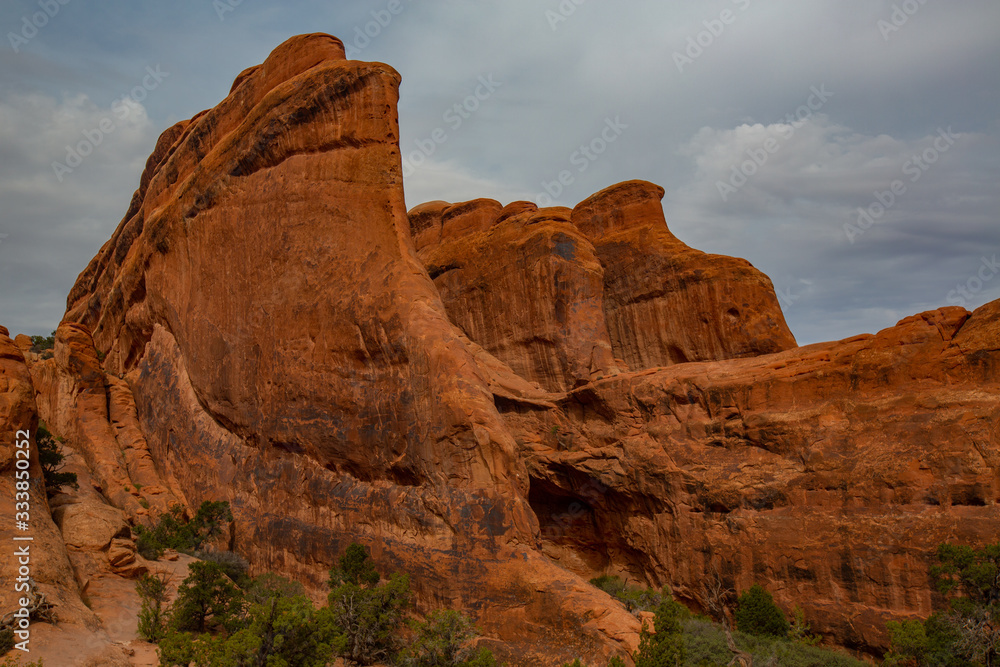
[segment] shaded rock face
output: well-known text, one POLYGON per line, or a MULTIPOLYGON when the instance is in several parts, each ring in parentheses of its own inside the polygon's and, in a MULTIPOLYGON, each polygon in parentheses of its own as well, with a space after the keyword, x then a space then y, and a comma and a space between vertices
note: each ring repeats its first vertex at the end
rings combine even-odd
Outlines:
POLYGON ((86 462, 99 492, 135 522, 150 524, 153 518, 184 499, 177 486, 163 480, 153 460, 138 420, 134 399, 128 384, 122 379, 105 373, 87 326, 64 321, 57 329, 54 358, 34 361, 30 365, 33 382, 38 394, 39 414, 53 432, 70 441, 86 462))
MULTIPOLYGON (((85 458, 101 491, 134 522, 145 519, 120 481, 147 474, 161 497, 197 506, 203 499, 230 500, 235 516, 231 542, 258 570, 278 570, 321 587, 327 570, 351 541, 367 543, 382 570, 411 573, 422 611, 444 604, 466 608, 490 635, 505 641, 504 657, 518 665, 560 664, 581 655, 598 665, 637 646, 639 621, 585 581, 596 574, 621 573, 653 585, 669 584, 690 606, 706 607, 704 584, 716 578, 732 590, 763 582, 786 608, 801 604, 814 628, 848 647, 883 647, 884 620, 929 612, 928 566, 938 541, 981 543, 994 539, 998 529, 1000 301, 970 314, 953 308, 916 315, 877 335, 795 349, 768 279, 743 260, 707 255, 686 246, 668 231, 659 202, 663 189, 635 180, 604 190, 571 210, 489 200, 404 207, 396 112, 398 75, 386 65, 345 60, 339 39, 307 34, 283 43, 263 64, 240 73, 225 101, 162 134, 121 225, 73 286, 53 359, 31 363, 41 411, 85 458)), ((112 534, 105 560, 128 567, 130 547, 112 534)))

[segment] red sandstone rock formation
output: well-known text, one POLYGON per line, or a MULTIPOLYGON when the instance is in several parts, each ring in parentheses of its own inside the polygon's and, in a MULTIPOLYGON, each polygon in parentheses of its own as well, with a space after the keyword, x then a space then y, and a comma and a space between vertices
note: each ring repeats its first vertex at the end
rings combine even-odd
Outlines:
POLYGON ((630 180, 597 193, 573 209, 553 208, 540 210, 529 202, 516 202, 502 209, 496 201, 481 199, 453 205, 438 200, 410 210, 410 229, 418 254, 435 283, 452 323, 523 377, 551 391, 566 391, 627 368, 637 370, 693 361, 705 361, 754 356, 794 348, 795 342, 785 323, 770 280, 744 260, 702 253, 685 245, 669 232, 660 203, 664 190, 650 183, 630 180))
MULTIPOLYGON (((126 218, 69 295, 67 319, 88 326, 111 374, 123 374, 134 394, 139 424, 159 470, 177 483, 193 507, 206 498, 230 500, 236 517, 235 545, 259 569, 277 569, 320 584, 340 551, 355 539, 368 543, 384 568, 413 572, 422 604, 482 605, 478 621, 494 634, 515 643, 525 661, 534 656, 571 656, 583 646, 594 655, 609 655, 635 645, 638 622, 580 579, 535 550, 537 523, 527 501, 528 478, 515 441, 494 405, 495 398, 534 405, 545 398, 450 324, 434 284, 414 254, 403 199, 396 107, 398 74, 383 64, 346 61, 335 38, 312 34, 280 45, 262 66, 244 75, 221 105, 165 133, 149 162, 126 218)), ((449 212, 442 225, 442 238, 472 231, 481 219, 474 206, 449 212)))
MULTIPOLYGON (((494 223, 501 213, 500 205, 481 207, 475 201, 439 209, 447 233, 452 211, 470 211, 458 219, 475 218, 476 224, 462 224, 436 244, 422 244, 419 253, 437 289, 450 319, 471 338, 522 377, 552 391, 563 391, 589 383, 592 379, 618 371, 608 339, 602 301, 604 271, 591 245, 569 221, 569 209, 527 210, 494 223)), ((419 226, 432 216, 436 204, 413 209, 411 228, 419 226)))
MULTIPOLYGON (((609 571, 672 589, 691 606, 706 607, 705 584, 717 578, 733 590, 763 582, 786 608, 800 604, 815 628, 841 644, 866 649, 884 645, 884 620, 929 612, 928 566, 938 541, 980 543, 994 539, 1000 525, 1000 301, 970 313, 955 307, 921 314, 875 335, 795 349, 767 278, 743 260, 707 255, 685 246, 666 229, 657 185, 632 181, 609 188, 570 210, 479 200, 455 205, 437 201, 404 211, 396 109, 397 73, 383 64, 346 61, 338 39, 313 34, 286 41, 261 65, 242 72, 221 104, 164 132, 150 158, 124 221, 73 287, 53 360, 32 362, 41 410, 85 457, 105 495, 137 521, 134 496, 113 489, 115 481, 147 475, 180 501, 230 500, 236 517, 232 543, 258 570, 275 569, 319 585, 342 549, 355 539, 369 544, 382 568, 414 574, 421 610, 445 603, 467 608, 517 665, 557 665, 580 654, 595 662, 636 646, 638 621, 584 580, 609 571), (101 443, 122 448, 124 462, 107 460, 101 443)), ((29 391, 3 419, 24 421, 29 391)))
POLYGON ((787 327, 770 280, 745 260, 703 253, 686 246, 668 230, 660 203, 664 190, 658 186, 636 180, 609 187, 574 207, 571 221, 593 242, 605 272, 605 309, 613 351, 634 370, 694 361, 706 361, 755 356, 794 348, 796 342, 787 327))
POLYGON ((53 431, 61 437, 70 440, 85 460, 101 493, 135 522, 150 523, 150 510, 155 516, 167 510, 183 496, 168 489, 156 469, 137 418, 135 404, 127 383, 120 378, 105 374, 86 326, 65 322, 57 328, 53 359, 33 360, 30 364, 33 382, 38 393, 40 416, 53 431))
MULTIPOLYGON (((981 544, 996 540, 1000 512, 1000 300, 970 313, 956 307, 913 316, 882 332, 749 359, 680 365, 606 379, 568 394, 549 418, 560 425, 559 441, 535 442, 527 459, 533 485, 529 496, 546 538, 545 551, 579 573, 609 570, 672 585, 675 594, 695 607, 707 608, 704 585, 718 576, 729 589, 743 590, 756 582, 764 584, 787 610, 799 604, 817 628, 843 645, 861 650, 885 645, 884 622, 902 616, 929 616, 933 588, 927 573, 938 543, 981 544), (563 526, 570 505, 576 505, 572 531, 563 526)), ((524 441, 545 430, 523 417, 514 432, 524 441)))
MULTIPOLYGON (((4 519, 0 525, 0 538, 5 546, 0 555, 0 567, 5 583, 0 589, 0 615, 20 609, 19 600, 23 597, 31 598, 28 590, 14 589, 17 584, 28 584, 27 575, 37 586, 37 590, 54 606, 58 619, 62 622, 96 629, 96 619, 82 602, 62 534, 53 522, 42 478, 36 443, 38 417, 32 380, 22 353, 10 338, 7 328, 0 327, 0 470, 0 514, 4 519), (29 461, 27 480, 17 477, 17 460, 29 461), (18 445, 25 440, 30 444, 27 448, 18 445), (27 489, 16 486, 27 481, 27 489), (21 574, 21 566, 26 568, 27 576, 21 574), (27 452, 30 456, 26 459, 19 452, 27 452), (14 540, 27 537, 31 540, 14 540)), ((36 646, 28 636, 28 649, 36 646)))

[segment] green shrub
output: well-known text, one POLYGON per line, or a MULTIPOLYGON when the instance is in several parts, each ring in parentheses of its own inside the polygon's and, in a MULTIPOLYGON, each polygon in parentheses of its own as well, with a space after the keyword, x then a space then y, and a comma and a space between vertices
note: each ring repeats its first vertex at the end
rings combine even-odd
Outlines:
POLYGON ((198 667, 209 664, 211 653, 221 647, 221 641, 209 636, 200 636, 190 632, 168 631, 158 644, 159 663, 161 667, 173 667, 178 666, 187 667, 191 665, 198 667))
POLYGON ((214 628, 233 629, 238 621, 243 604, 243 595, 225 574, 221 565, 213 562, 193 562, 189 568, 189 574, 179 587, 176 600, 173 605, 170 624, 172 629, 180 632, 189 631, 203 633, 214 628))
POLYGON ((201 560, 216 563, 221 567, 224 574, 242 589, 247 589, 252 582, 248 574, 249 568, 248 562, 237 553, 229 551, 195 551, 194 556, 201 560))
POLYGON ((167 628, 167 606, 169 575, 163 572, 155 574, 147 573, 136 582, 136 591, 140 598, 141 606, 138 618, 138 633, 141 638, 150 642, 156 642, 164 636, 167 628))
POLYGON ((957 644, 960 638, 952 619, 941 613, 935 613, 925 621, 909 620, 900 622, 892 621, 886 624, 890 637, 890 648, 883 663, 887 667, 933 666, 938 667, 973 667, 973 663, 959 656, 957 644))
POLYGON ((912 620, 887 623, 892 643, 884 664, 890 666, 903 665, 915 667, 965 667, 1000 664, 1000 542, 977 549, 969 546, 945 544, 939 546, 937 554, 938 564, 930 569, 937 590, 948 600, 948 607, 939 610, 925 621, 912 620))
POLYGON ((65 458, 58 443, 43 424, 39 424, 36 433, 36 447, 46 489, 47 496, 51 498, 59 492, 63 485, 77 486, 77 473, 62 472, 65 458))
POLYGON ((192 554, 210 540, 222 534, 225 525, 233 519, 228 501, 204 501, 190 520, 185 520, 183 507, 177 504, 160 517, 156 525, 151 529, 140 525, 136 527, 137 536, 136 545, 140 555, 149 560, 158 560, 167 548, 192 554))
POLYGON ((681 624, 684 608, 667 596, 661 602, 656 611, 654 621, 654 629, 651 633, 644 622, 640 638, 640 645, 635 657, 636 667, 674 667, 685 662, 686 650, 681 624))
MULTIPOLYGON (((818 647, 800 644, 769 636, 754 636, 736 632, 733 636, 736 646, 750 654, 755 665, 779 665, 783 667, 868 667, 866 663, 841 653, 818 647)), ((722 627, 703 618, 693 618, 683 623, 687 660, 685 664, 706 667, 729 665, 734 655, 728 646, 725 632, 722 627)))
POLYGON ((793 610, 793 616, 790 622, 790 627, 788 637, 790 641, 810 646, 818 645, 821 641, 821 637, 810 633, 811 627, 805 618, 805 614, 801 607, 797 606, 793 610))
POLYGON ((404 610, 410 606, 411 596, 408 575, 392 574, 388 581, 383 582, 370 559, 366 548, 358 544, 352 544, 340 559, 340 567, 331 569, 329 583, 331 590, 328 597, 329 606, 336 624, 343 632, 345 641, 340 656, 364 666, 379 662, 388 662, 395 658, 399 650, 398 632, 403 622, 404 610))
POLYGON ((789 632, 790 626, 782 611, 774 602, 771 594, 758 584, 754 585, 739 597, 735 617, 737 627, 739 631, 750 635, 786 638, 789 632))
POLYGON ((299 584, 274 574, 266 574, 250 582, 244 597, 222 574, 220 564, 212 562, 191 564, 191 573, 182 586, 172 612, 173 619, 159 643, 160 664, 164 666, 209 667, 262 665, 269 667, 325 667, 332 654, 342 652, 346 643, 328 608, 315 609, 299 584), (198 627, 226 631, 216 634, 196 631, 198 627))
POLYGON ((628 611, 635 613, 642 611, 653 611, 659 606, 664 596, 651 589, 628 585, 617 576, 609 575, 604 575, 590 580, 591 584, 607 593, 622 603, 628 611))
POLYGON ((286 597, 305 596, 305 590, 301 583, 294 581, 273 573, 265 573, 255 578, 246 590, 245 596, 248 603, 253 604, 259 604, 273 597, 286 597))
POLYGON ((442 610, 431 613, 425 621, 414 626, 416 636, 410 647, 403 652, 399 662, 406 667, 484 667, 497 664, 490 650, 484 648, 477 650, 469 644, 478 634, 471 620, 463 614, 454 610, 442 610))
POLYGON ((31 351, 35 353, 40 353, 46 350, 52 350, 54 347, 56 331, 53 331, 50 336, 46 337, 38 335, 30 336, 31 342, 32 342, 31 351))
POLYGON ((215 635, 178 632, 169 634, 159 645, 161 665, 177 665, 201 667, 266 665, 271 666, 326 667, 331 653, 341 648, 338 632, 327 609, 315 610, 307 596, 275 596, 250 606, 240 620, 240 627, 227 634, 215 635))

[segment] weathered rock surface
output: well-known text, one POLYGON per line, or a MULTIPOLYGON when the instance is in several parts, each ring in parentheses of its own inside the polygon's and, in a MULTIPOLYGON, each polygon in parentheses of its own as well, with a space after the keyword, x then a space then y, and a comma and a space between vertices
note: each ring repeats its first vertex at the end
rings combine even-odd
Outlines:
MULTIPOLYGON (((161 138, 125 220, 71 292, 67 320, 89 328, 110 372, 124 375, 135 398, 139 424, 158 470, 176 481, 193 507, 206 498, 230 500, 236 517, 235 545, 259 569, 278 569, 319 584, 339 552, 354 539, 368 542, 383 567, 413 572, 422 604, 482 605, 478 620, 495 635, 516 641, 523 660, 575 654, 583 646, 594 655, 609 655, 635 645, 638 622, 617 606, 599 612, 608 598, 534 549, 537 523, 527 501, 527 476, 515 442, 494 405, 494 388, 515 402, 517 392, 545 397, 493 359, 449 322, 435 286, 413 253, 402 190, 396 107, 398 75, 385 65, 344 60, 337 39, 316 35, 291 39, 241 80, 224 102, 161 138)), ((476 211, 458 211, 441 227, 444 234, 469 231, 478 225, 476 211)))
POLYGON ((756 356, 792 348, 796 343, 786 325, 770 280, 744 260, 702 253, 680 242, 668 229, 660 203, 664 189, 643 181, 628 181, 599 192, 571 210, 563 208, 540 209, 528 202, 515 202, 501 209, 497 201, 480 199, 453 205, 438 200, 412 208, 409 221, 415 248, 438 289, 450 319, 471 338, 522 376, 553 392, 566 391, 627 368, 639 370, 681 363, 756 356))
POLYGON ((8 331, 0 326, 0 434, 0 514, 4 519, 0 525, 0 538, 6 546, 0 554, 0 567, 5 583, 0 589, 0 616, 16 611, 26 590, 15 590, 17 584, 28 584, 20 568, 24 568, 39 590, 54 607, 53 611, 59 621, 86 627, 89 631, 96 628, 97 620, 81 601, 78 588, 61 533, 51 518, 35 441, 38 417, 31 377, 20 350, 9 337, 8 331), (26 439, 31 443, 27 449, 17 445, 26 439), (29 473, 26 480, 17 476, 18 471, 29 473), (18 467, 18 461, 28 461, 28 468, 18 467), (24 521, 22 529, 15 521, 24 521), (30 453, 26 459, 19 452, 30 453))
MULTIPOLYGON (((733 590, 763 582, 786 608, 801 604, 814 628, 848 647, 884 646, 884 620, 929 612, 928 569, 936 543, 993 541, 1000 528, 1000 301, 973 313, 951 307, 911 317, 878 334, 795 349, 768 279, 743 260, 702 254, 673 237, 663 219, 658 186, 636 181, 611 186, 573 209, 539 209, 528 202, 434 202, 404 211, 396 104, 399 76, 385 64, 346 61, 339 40, 320 34, 289 39, 261 65, 242 72, 221 104, 165 131, 151 156, 124 220, 72 289, 53 360, 32 362, 42 413, 86 460, 104 496, 137 522, 136 496, 115 486, 138 477, 191 508, 206 499, 229 499, 236 519, 231 543, 259 570, 272 568, 321 586, 326 570, 352 540, 369 544, 381 568, 412 573, 422 610, 445 604, 467 608, 517 665, 556 665, 580 655, 595 663, 636 646, 639 621, 585 581, 600 573, 623 573, 654 585, 669 584, 688 605, 705 607, 704 585, 716 577, 733 590)), ((107 557, 127 560, 128 546, 111 539, 107 557)))
MULTIPOLYGON (((928 570, 938 543, 980 544, 996 539, 1000 517, 1000 303, 992 303, 970 316, 963 308, 945 308, 906 319, 881 333, 749 359, 679 365, 656 371, 620 375, 568 394, 560 406, 566 422, 559 443, 534 443, 527 459, 532 478, 531 498, 550 552, 573 570, 587 573, 608 569, 670 585, 681 599, 705 609, 704 584, 719 576, 729 589, 743 590, 756 581, 765 584, 787 610, 799 604, 820 629, 844 645, 860 649, 885 645, 884 622, 900 615, 929 615, 932 601, 928 570)), ((540 431, 534 420, 518 415, 524 441, 540 431)))
POLYGON ((665 191, 657 185, 640 181, 630 181, 607 188, 574 207, 571 221, 592 241, 605 272, 604 304, 612 350, 634 370, 694 361, 706 361, 755 356, 794 348, 796 343, 785 322, 770 279, 743 259, 707 254, 689 247, 669 232, 660 203, 665 191))
POLYGON ((181 496, 168 489, 155 467, 139 424, 133 397, 125 380, 105 374, 90 334, 85 326, 64 321, 57 329, 54 358, 31 362, 32 377, 39 396, 39 414, 56 435, 72 442, 75 449, 83 456, 99 490, 114 505, 124 510, 133 522, 149 523, 151 512, 158 514, 168 510, 181 496))
MULTIPOLYGON (((438 244, 423 244, 419 253, 440 295, 450 320, 461 328, 469 337, 521 376, 551 391, 565 391, 589 382, 594 378, 618 371, 607 335, 602 300, 604 273, 591 245, 569 221, 569 209, 526 210, 495 223, 503 209, 493 200, 477 200, 440 209, 445 233, 438 244)), ((432 214, 433 208, 421 207, 411 212, 411 229, 419 229, 432 214)))

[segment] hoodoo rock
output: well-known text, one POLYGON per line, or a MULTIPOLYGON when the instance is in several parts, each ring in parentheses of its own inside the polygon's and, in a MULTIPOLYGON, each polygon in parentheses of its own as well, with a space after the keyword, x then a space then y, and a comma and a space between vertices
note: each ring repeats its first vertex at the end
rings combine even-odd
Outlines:
MULTIPOLYGON (((410 572, 421 612, 445 605, 466 609, 511 665, 559 665, 580 655, 596 665, 636 648, 640 621, 586 579, 606 573, 672 589, 690 607, 706 609, 713 584, 735 593, 759 581, 789 610, 797 604, 827 640, 869 652, 885 646, 884 622, 930 612, 929 566, 940 541, 984 544, 1000 533, 1000 301, 976 310, 946 308, 915 316, 877 334, 796 348, 768 278, 744 260, 705 254, 682 243, 666 227, 659 186, 634 180, 610 187, 569 210, 481 199, 458 204, 436 201, 405 211, 396 104, 399 75, 387 65, 346 60, 339 39, 305 34, 278 47, 262 64, 242 72, 221 104, 165 131, 150 157, 123 221, 72 288, 52 359, 31 361, 4 335, 0 340, 0 420, 33 426, 35 395, 42 415, 91 468, 94 487, 134 525, 177 503, 229 500, 235 517, 230 542, 258 571, 275 570, 322 589, 328 569, 351 541, 367 544, 381 570, 410 572)), ((111 566, 140 571, 125 530, 108 511, 92 542, 111 566)))

